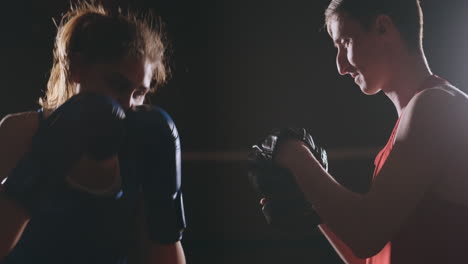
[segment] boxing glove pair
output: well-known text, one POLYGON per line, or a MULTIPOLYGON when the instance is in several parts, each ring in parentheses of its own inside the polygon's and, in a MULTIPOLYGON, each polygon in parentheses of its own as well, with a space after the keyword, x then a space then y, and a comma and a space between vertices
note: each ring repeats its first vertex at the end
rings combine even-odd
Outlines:
POLYGON ((131 179, 133 186, 143 192, 149 232, 149 236, 152 240, 162 243, 170 243, 180 240, 185 226, 181 186, 180 142, 176 127, 168 114, 160 108, 146 105, 135 107, 126 111, 115 101, 107 96, 89 93, 82 93, 71 98, 53 112, 48 118, 43 120, 33 138, 30 151, 24 155, 9 175, 4 185, 5 194, 19 203, 34 217, 34 212, 55 193, 64 189, 66 174, 77 161, 84 155, 97 161, 105 160, 114 155, 119 155, 122 178, 131 179))

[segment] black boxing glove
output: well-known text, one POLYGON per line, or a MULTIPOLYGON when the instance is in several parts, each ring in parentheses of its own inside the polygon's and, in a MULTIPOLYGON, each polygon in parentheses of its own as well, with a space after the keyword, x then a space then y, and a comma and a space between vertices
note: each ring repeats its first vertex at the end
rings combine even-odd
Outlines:
POLYGON ((261 196, 267 199, 262 209, 264 215, 268 223, 276 227, 281 230, 292 232, 300 231, 307 227, 319 225, 322 221, 311 205, 305 198, 298 186, 294 177, 288 169, 282 168, 274 163, 274 158, 277 146, 283 141, 289 139, 296 139, 302 141, 309 149, 325 170, 328 170, 328 163, 326 151, 320 147, 316 145, 311 135, 303 128, 298 129, 294 128, 289 128, 285 129, 276 129, 269 133, 267 137, 258 145, 254 145, 248 157, 249 175, 250 182, 261 196))
POLYGON ((144 204, 148 227, 149 237, 152 241, 164 244, 174 243, 182 239, 183 232, 186 227, 184 210, 181 187, 181 155, 179 135, 173 120, 165 111, 160 108, 148 105, 142 105, 130 109, 127 113, 128 137, 133 144, 129 144, 130 152, 134 158, 134 174, 139 180, 143 192, 144 204))
POLYGON ((88 93, 82 93, 71 98, 53 112, 46 120, 42 121, 32 140, 31 150, 23 156, 9 175, 5 183, 5 193, 22 204, 26 209, 31 210, 35 204, 40 202, 43 195, 47 195, 52 189, 64 183, 65 175, 72 165, 80 159, 82 155, 86 155, 95 160, 103 160, 117 153, 124 134, 124 121, 125 115, 124 111, 117 102, 106 96, 88 93))

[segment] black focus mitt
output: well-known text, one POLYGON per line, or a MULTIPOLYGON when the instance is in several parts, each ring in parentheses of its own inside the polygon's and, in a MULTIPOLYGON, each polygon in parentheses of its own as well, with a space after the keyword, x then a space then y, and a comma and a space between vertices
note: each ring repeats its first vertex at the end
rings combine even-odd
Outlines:
POLYGON ((265 203, 263 204, 262 211, 268 223, 286 232, 296 232, 307 228, 314 227, 322 222, 310 203, 306 200, 302 192, 296 182, 294 176, 289 170, 278 166, 274 161, 278 146, 283 140, 294 139, 302 141, 309 149, 325 170, 328 170, 328 163, 326 151, 317 145, 310 134, 303 128, 288 128, 284 129, 276 129, 272 131, 258 145, 253 145, 248 157, 248 168, 249 180, 258 193, 265 199, 265 203))

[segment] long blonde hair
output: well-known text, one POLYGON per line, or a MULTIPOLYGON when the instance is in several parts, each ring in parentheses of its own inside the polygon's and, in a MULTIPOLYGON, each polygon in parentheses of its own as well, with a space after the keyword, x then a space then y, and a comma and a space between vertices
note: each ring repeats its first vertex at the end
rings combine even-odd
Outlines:
POLYGON ((128 12, 124 14, 121 10, 111 11, 92 0, 86 0, 71 6, 70 10, 64 15, 57 27, 57 33, 53 53, 53 64, 48 82, 45 96, 39 100, 40 105, 47 111, 54 110, 71 97, 76 94, 76 86, 71 79, 71 74, 74 68, 73 54, 78 53, 86 59, 87 63, 106 62, 122 58, 129 55, 147 59, 154 65, 152 91, 165 82, 168 74, 165 56, 166 47, 163 41, 162 24, 160 20, 156 23, 154 17, 149 14, 138 16, 134 13, 128 12))

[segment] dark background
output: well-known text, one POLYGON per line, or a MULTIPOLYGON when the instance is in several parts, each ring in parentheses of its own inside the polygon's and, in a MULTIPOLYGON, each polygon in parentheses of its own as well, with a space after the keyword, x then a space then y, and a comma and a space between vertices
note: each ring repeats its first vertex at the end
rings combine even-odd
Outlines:
MULTIPOLYGON (((152 9, 164 20, 170 45, 172 78, 166 86, 161 88, 152 101, 167 109, 178 125, 184 152, 183 176, 187 218, 189 226, 183 241, 189 263, 341 263, 320 235, 284 235, 265 225, 258 206, 257 197, 248 184, 243 153, 267 131, 274 127, 297 126, 310 128, 320 144, 329 149, 331 171, 343 184, 356 191, 366 191, 372 170, 372 159, 376 150, 384 145, 396 119, 396 111, 384 95, 364 96, 351 78, 338 75, 335 64, 335 50, 326 32, 322 30, 323 12, 329 0, 262 1, 258 0, 212 0, 200 1, 178 0, 155 0, 125 1, 105 1, 111 5, 129 6, 141 10, 152 9)), ((37 98, 43 94, 52 62, 52 51, 55 29, 52 17, 58 21, 69 5, 69 1, 57 0, 3 2, 0 19, 0 72, 1 78, 0 119, 8 113, 37 109, 37 98)), ((465 28, 468 21, 466 17, 467 2, 460 0, 423 0, 423 9, 425 14, 424 47, 432 70, 465 91, 467 86, 468 33, 465 28)))

